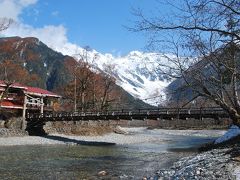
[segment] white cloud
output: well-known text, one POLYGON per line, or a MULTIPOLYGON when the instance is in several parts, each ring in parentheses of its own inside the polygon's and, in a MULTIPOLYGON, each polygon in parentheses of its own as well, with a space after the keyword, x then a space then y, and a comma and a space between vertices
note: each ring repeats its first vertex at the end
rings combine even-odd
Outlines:
POLYGON ((19 21, 19 16, 22 12, 23 9, 31 5, 35 4, 38 0, 0 0, 0 17, 3 17, 10 18, 16 21, 19 21))
MULTIPOLYGON (((51 48, 58 51, 68 55, 72 54, 76 54, 78 48, 79 49, 81 48, 80 47, 76 45, 69 42, 67 36, 67 29, 62 25, 55 26, 53 25, 46 25, 42 27, 38 28, 35 28, 30 25, 25 24, 20 21, 20 16, 24 8, 28 7, 30 5, 36 4, 38 0, 0 0, 0 17, 6 17, 15 20, 15 22, 6 30, 0 33, 0 36, 9 37, 13 36, 28 37, 35 37, 39 39, 41 41, 46 44, 51 48)), ((58 11, 52 12, 52 15, 58 16, 58 11)), ((34 9, 35 14, 40 12, 36 9, 34 9)))
POLYGON ((60 46, 67 43, 66 30, 66 29, 63 25, 55 26, 51 25, 47 25, 41 28, 33 28, 32 26, 24 24, 18 23, 14 23, 16 24, 12 24, 8 29, 1 33, 3 34, 1 35, 8 36, 6 37, 11 36, 30 37, 36 37, 38 38, 49 46, 51 47, 55 47, 60 46))
POLYGON ((66 55, 74 55, 78 53, 83 49, 77 45, 69 42, 68 38, 67 37, 67 29, 62 25, 55 26, 51 25, 47 25, 43 27, 39 28, 35 28, 29 25, 24 24, 20 23, 14 23, 6 30, 0 33, 0 38, 1 36, 8 37, 14 36, 25 37, 35 37, 47 45, 51 48, 66 55))
POLYGON ((7 1, 9 0, 4 0, 0 2, 0 17, 4 17, 9 18, 16 20, 18 20, 18 17, 21 12, 21 7, 19 6, 11 0, 7 1))

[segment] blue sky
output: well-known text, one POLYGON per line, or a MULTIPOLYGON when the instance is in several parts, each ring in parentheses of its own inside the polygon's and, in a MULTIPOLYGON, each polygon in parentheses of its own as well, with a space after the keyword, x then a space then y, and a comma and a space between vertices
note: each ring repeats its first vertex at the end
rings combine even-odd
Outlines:
POLYGON ((57 42, 61 43, 63 40, 79 46, 85 46, 87 45, 102 53, 111 53, 115 55, 124 55, 133 50, 144 50, 147 39, 143 34, 130 32, 123 26, 133 26, 134 16, 131 14, 132 8, 139 8, 143 9, 147 12, 150 12, 156 8, 156 0, 0 0, 0 6, 4 7, 5 6, 12 9, 5 13, 0 11, 0 16, 6 15, 11 17, 10 12, 17 11, 17 13, 12 15, 15 20, 21 24, 21 28, 16 28, 5 33, 5 35, 13 36, 14 34, 22 36, 31 36, 36 35, 43 41, 50 41, 49 36, 56 36, 57 42), (43 33, 48 33, 48 29, 51 34, 44 36, 43 33), (12 4, 8 5, 10 1, 12 4))
POLYGON ((138 50, 143 49, 146 43, 143 35, 136 33, 130 32, 123 26, 131 26, 134 18, 131 13, 132 9, 137 7, 146 8, 151 8, 151 3, 147 0, 73 0, 65 1, 67 0, 40 0, 34 7, 30 7, 25 10, 21 17, 22 17, 25 23, 33 25, 35 27, 40 27, 47 24, 51 24, 55 25, 62 24, 67 28, 67 35, 70 41, 81 46, 89 45, 91 47, 103 53, 119 53, 124 54, 132 50, 138 50), (33 15, 37 9, 37 13, 36 17, 31 16, 33 15))

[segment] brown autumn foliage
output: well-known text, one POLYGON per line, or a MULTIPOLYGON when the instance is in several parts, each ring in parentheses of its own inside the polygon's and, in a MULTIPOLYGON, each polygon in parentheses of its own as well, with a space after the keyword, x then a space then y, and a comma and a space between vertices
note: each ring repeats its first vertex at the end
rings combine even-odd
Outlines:
POLYGON ((104 74, 100 75, 96 75, 94 81, 95 79, 95 92, 93 93, 97 94, 95 96, 98 107, 98 109, 103 110, 109 109, 108 108, 111 103, 115 101, 116 97, 113 96, 114 93, 113 92, 114 88, 113 90, 115 84, 115 80, 111 75, 107 74, 104 74))
POLYGON ((7 41, 4 42, 4 46, 1 46, 0 49, 1 52, 6 52, 8 53, 6 54, 2 54, 8 59, 13 59, 24 60, 26 56, 28 59, 32 61, 38 59, 40 55, 37 52, 33 51, 31 47, 34 46, 35 40, 36 42, 35 38, 25 38, 24 41, 18 42, 16 44, 16 41, 20 38, 18 37, 14 38, 12 38, 7 41), (12 55, 11 56, 7 55, 8 54, 12 55), (24 52, 24 55, 21 53, 24 52))
POLYGON ((106 110, 111 107, 111 105, 119 96, 119 91, 114 90, 115 80, 110 74, 102 73, 95 73, 89 69, 91 69, 90 64, 82 61, 78 62, 70 58, 66 60, 65 65, 71 74, 73 79, 64 87, 64 93, 65 97, 71 101, 72 109, 74 109, 74 104, 76 100, 76 110, 80 111, 95 110, 106 110))
MULTIPOLYGON (((0 104, 1 104, 4 97, 8 96, 8 91, 12 84, 16 82, 19 83, 27 85, 32 82, 35 81, 36 81, 40 78, 35 74, 31 74, 19 64, 12 62, 14 61, 8 60, 6 60, 0 63, 0 80, 3 80, 6 85, 5 90, 6 91, 2 91, 0 95, 0 104)), ((1 111, 2 111, 1 107, 0 110, 1 111)))
POLYGON ((0 79, 3 80, 10 82, 16 82, 28 85, 29 84, 34 81, 36 81, 40 78, 35 74, 29 74, 29 72, 21 65, 12 61, 13 60, 6 60, 0 63, 0 79))

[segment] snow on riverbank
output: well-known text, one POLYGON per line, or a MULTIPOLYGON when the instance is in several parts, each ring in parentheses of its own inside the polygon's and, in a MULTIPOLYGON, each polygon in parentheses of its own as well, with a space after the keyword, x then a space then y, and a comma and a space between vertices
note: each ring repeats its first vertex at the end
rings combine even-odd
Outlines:
POLYGON ((240 128, 238 126, 234 125, 232 125, 226 133, 222 136, 217 139, 216 139, 214 143, 217 144, 222 143, 226 141, 231 139, 232 138, 237 136, 240 135, 240 128))
POLYGON ((165 143, 172 138, 173 135, 192 136, 200 136, 205 137, 207 136, 212 137, 221 136, 226 131, 210 130, 164 130, 162 129, 148 130, 145 128, 120 128, 128 134, 121 134, 111 133, 101 136, 74 136, 58 134, 51 134, 50 136, 42 137, 34 136, 12 137, 5 137, 0 138, 0 146, 28 145, 42 145, 65 144, 75 144, 73 143, 78 142, 83 144, 87 142, 103 142, 114 143, 122 145, 131 144, 136 144, 152 142, 159 143, 165 143))

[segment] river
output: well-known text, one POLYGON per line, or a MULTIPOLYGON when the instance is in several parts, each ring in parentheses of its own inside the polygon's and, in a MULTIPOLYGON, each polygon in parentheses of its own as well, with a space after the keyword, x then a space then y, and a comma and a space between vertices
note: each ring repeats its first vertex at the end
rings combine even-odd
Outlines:
POLYGON ((145 136, 154 137, 153 141, 107 146, 66 145, 36 145, 0 147, 0 179, 73 179, 99 179, 98 172, 103 170, 109 173, 106 177, 112 179, 141 179, 145 176, 153 175, 159 169, 167 168, 180 158, 197 153, 196 148, 203 144, 211 141, 215 139, 217 135, 212 131, 208 135, 204 132, 194 133, 186 133, 186 131, 179 131, 168 133, 168 131, 162 130, 142 130, 131 132, 128 136, 141 137, 145 136))

